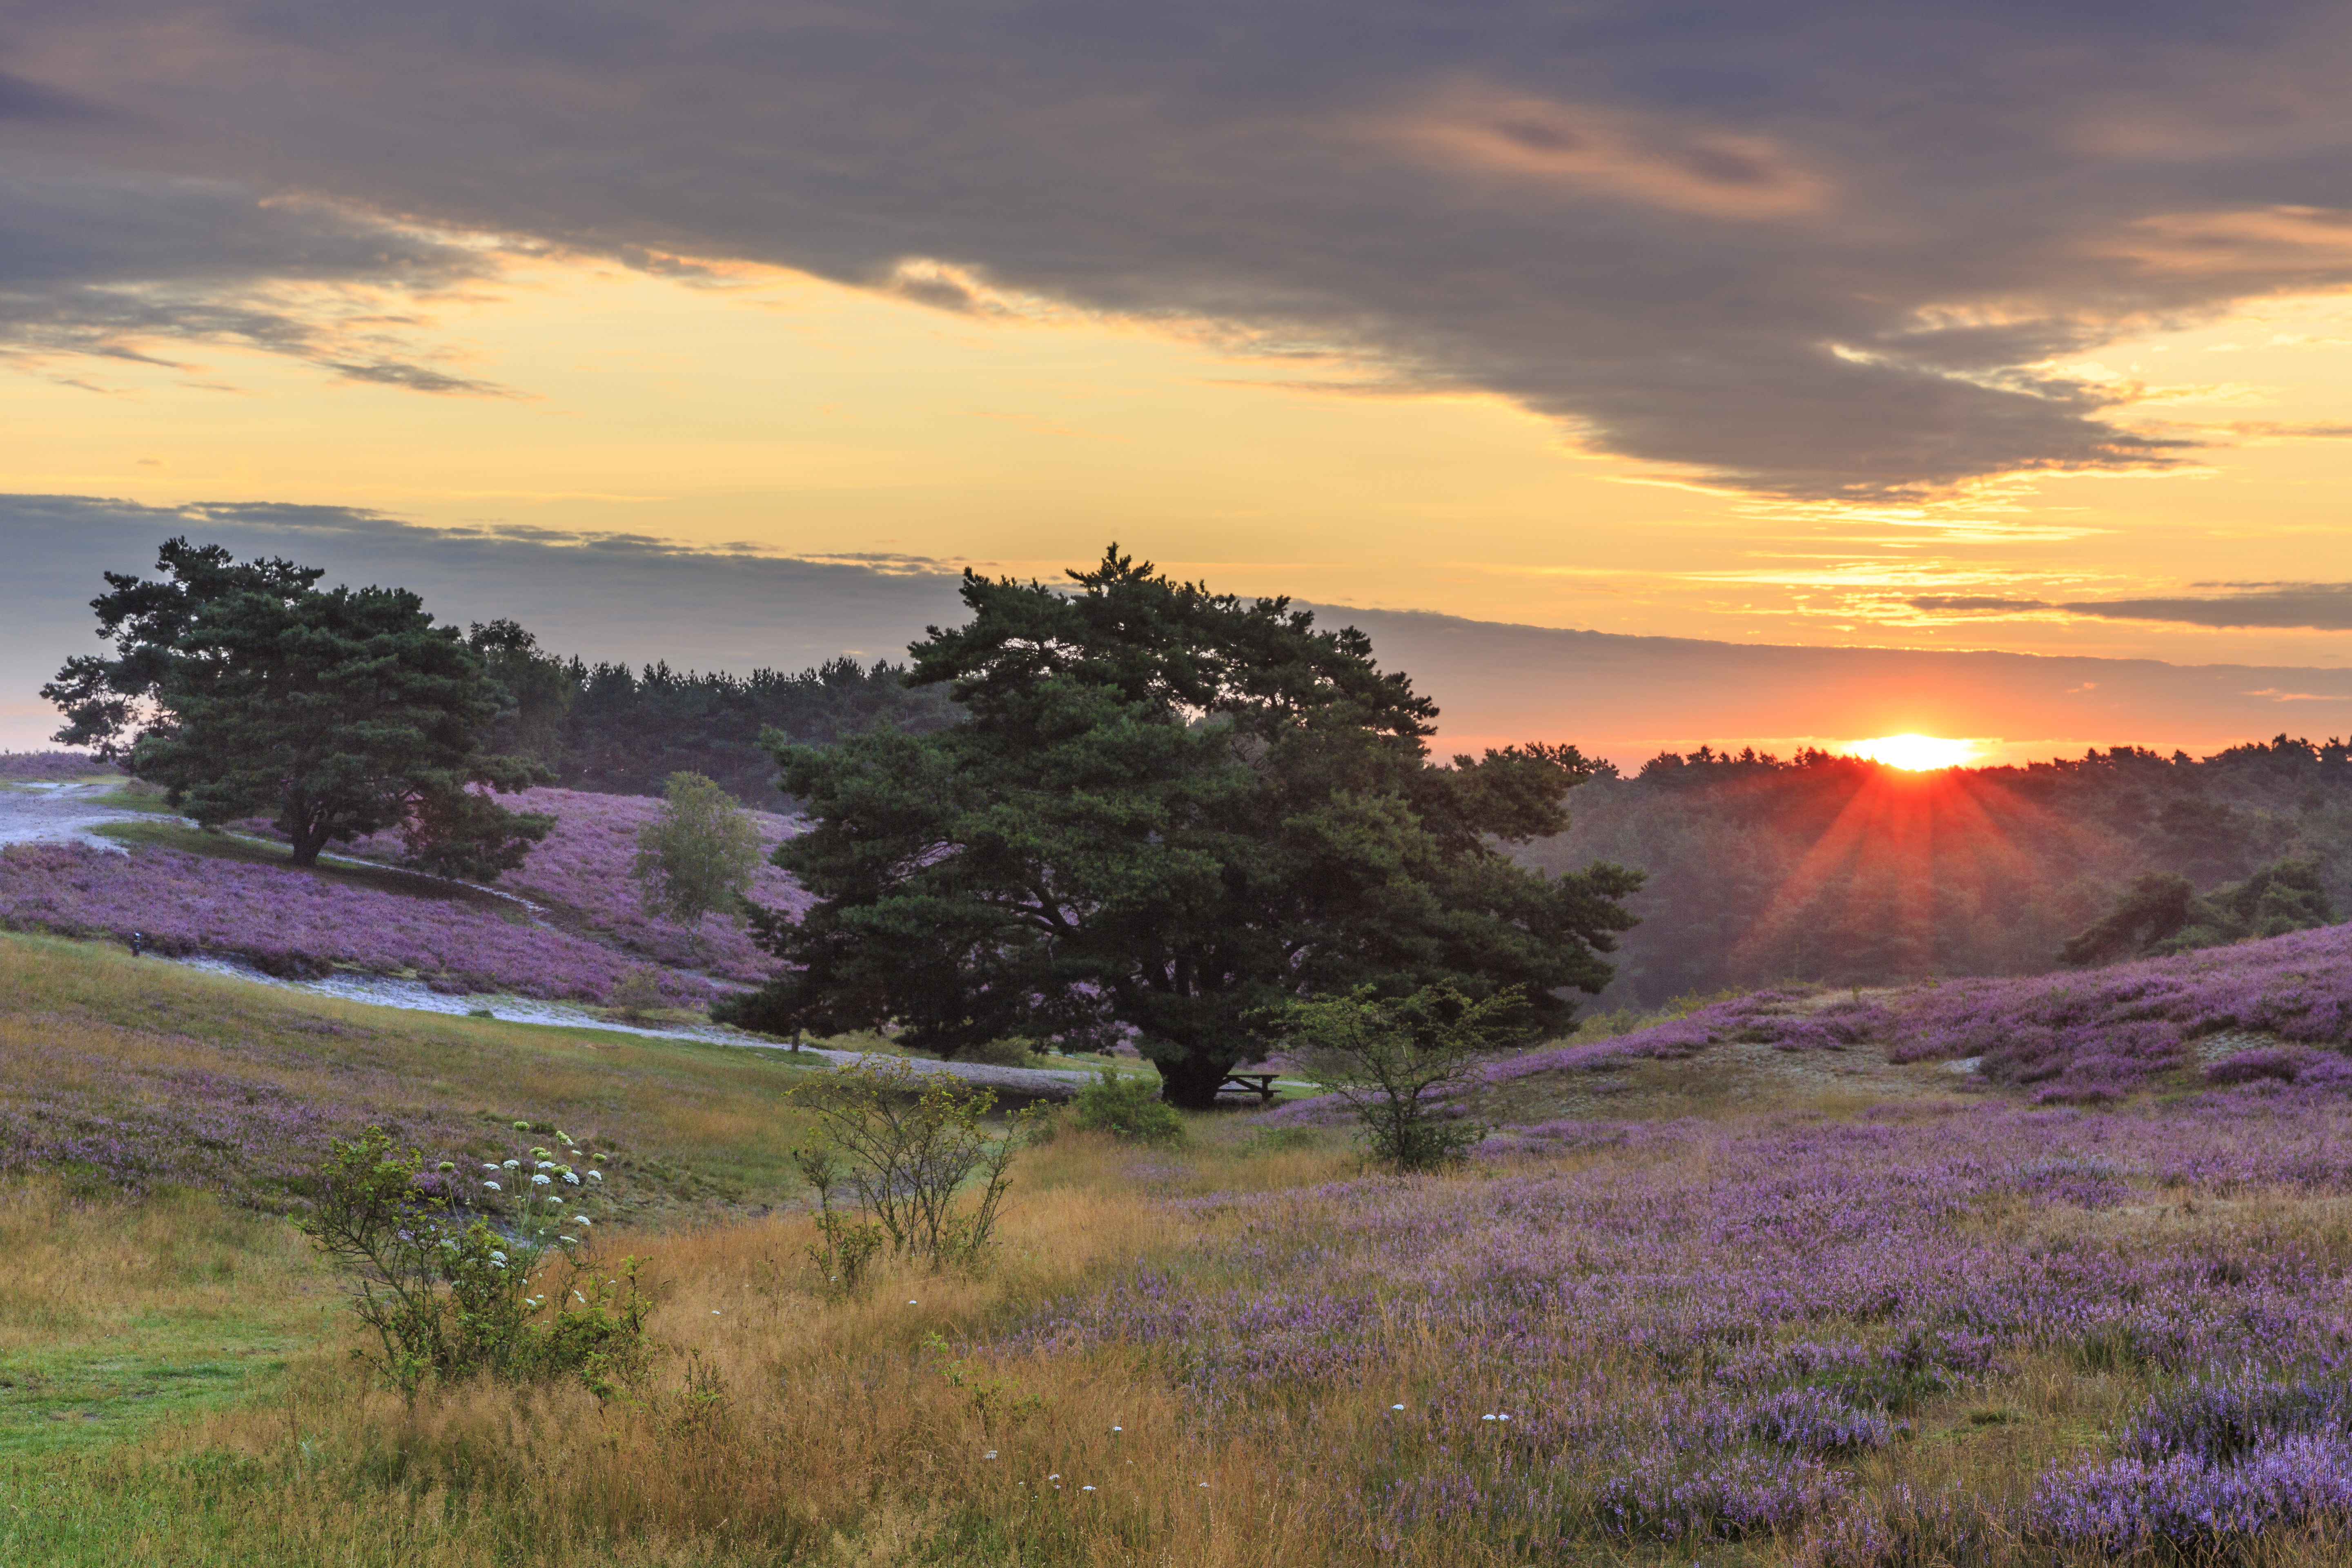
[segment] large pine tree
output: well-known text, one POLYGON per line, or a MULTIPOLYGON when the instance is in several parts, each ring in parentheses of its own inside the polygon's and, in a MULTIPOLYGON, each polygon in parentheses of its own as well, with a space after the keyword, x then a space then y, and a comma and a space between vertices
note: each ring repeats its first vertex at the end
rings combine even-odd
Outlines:
POLYGON ((1401 673, 1381 671, 1360 631, 1324 631, 1283 598, 1244 602, 1162 576, 1113 549, 1068 589, 965 575, 971 621, 913 647, 912 682, 949 685, 965 717, 935 734, 876 731, 832 746, 777 745, 782 788, 803 803, 812 827, 776 854, 820 901, 798 923, 771 914, 758 923, 787 971, 732 1014, 755 1027, 836 1029, 898 1023, 913 1043, 950 1054, 994 1037, 1098 1041, 1131 1032, 1179 1105, 1205 1106, 1232 1066, 1259 1055, 1280 1026, 1271 1010, 1292 998, 1370 985, 1402 994, 1440 982, 1475 997, 1517 985, 1535 999, 1530 1032, 1559 1028, 1573 1013, 1559 990, 1599 991, 1637 873, 1606 864, 1552 879, 1515 867, 1497 847, 1563 829, 1566 795, 1590 770, 1573 747, 1534 744, 1433 765, 1426 744, 1437 710, 1401 673))

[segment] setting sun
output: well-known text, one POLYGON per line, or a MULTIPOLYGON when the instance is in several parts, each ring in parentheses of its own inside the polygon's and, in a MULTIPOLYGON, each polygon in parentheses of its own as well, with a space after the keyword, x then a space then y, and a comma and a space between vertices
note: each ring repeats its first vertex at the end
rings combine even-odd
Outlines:
POLYGON ((1972 741, 1943 738, 1911 732, 1907 732, 1850 742, 1846 748, 1849 753, 1907 770, 1927 771, 1966 764, 1977 757, 1979 749, 1972 741))

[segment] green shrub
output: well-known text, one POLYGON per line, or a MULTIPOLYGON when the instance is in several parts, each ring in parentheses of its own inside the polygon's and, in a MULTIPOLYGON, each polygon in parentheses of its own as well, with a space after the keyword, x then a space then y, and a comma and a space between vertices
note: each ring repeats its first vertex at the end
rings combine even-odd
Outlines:
POLYGON ((1013 1068, 1028 1068, 1037 1065, 1037 1055, 1033 1042, 1022 1037, 1005 1037, 980 1042, 959 1052, 959 1059, 980 1064, 1013 1068))
POLYGON ((1079 1127, 1110 1133, 1123 1139, 1154 1144, 1170 1144, 1182 1141, 1185 1130, 1179 1113, 1158 1096, 1154 1081, 1141 1078, 1118 1075, 1108 1068, 1097 1068, 1096 1082, 1081 1089, 1076 1097, 1075 1121, 1079 1127))
POLYGON ((660 1006, 659 970, 649 964, 639 964, 624 971, 611 985, 608 1005, 613 1011, 626 1021, 640 1021, 660 1006))
POLYGON ((609 1268, 594 1257, 593 1215, 604 1176, 559 1133, 562 1150, 540 1148, 470 1176, 446 1160, 428 1173, 417 1150, 400 1152, 379 1127, 355 1141, 333 1142, 301 1229, 352 1279, 352 1309, 373 1335, 374 1346, 353 1352, 412 1396, 426 1380, 456 1381, 484 1373, 510 1380, 576 1376, 602 1401, 643 1375, 651 1353, 642 1328, 651 1303, 637 1286, 635 1258, 609 1268))

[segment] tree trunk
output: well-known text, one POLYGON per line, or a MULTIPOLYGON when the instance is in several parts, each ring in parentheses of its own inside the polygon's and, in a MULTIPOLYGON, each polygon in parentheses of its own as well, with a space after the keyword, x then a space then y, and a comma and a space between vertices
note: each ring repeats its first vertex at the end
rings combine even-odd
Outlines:
POLYGON ((1218 1087, 1230 1068, 1242 1058, 1239 1053, 1231 1047, 1223 1048, 1196 1045, 1178 1056, 1153 1058, 1162 1079, 1162 1100, 1172 1106, 1202 1111, 1214 1106, 1218 1087))
POLYGON ((297 867, 310 867, 315 864, 330 836, 327 827, 322 826, 301 828, 291 838, 290 864, 297 867))

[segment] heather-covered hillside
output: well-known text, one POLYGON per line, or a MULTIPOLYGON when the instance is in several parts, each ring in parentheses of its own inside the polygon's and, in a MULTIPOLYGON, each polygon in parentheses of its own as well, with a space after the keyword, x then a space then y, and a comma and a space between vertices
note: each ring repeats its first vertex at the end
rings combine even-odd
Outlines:
MULTIPOLYGON (((632 870, 638 829, 657 815, 659 800, 543 788, 509 799, 557 818, 550 836, 488 892, 416 876, 326 863, 316 875, 287 866, 249 837, 210 837, 139 820, 129 811, 98 831, 120 835, 128 853, 81 843, 22 843, 0 848, 0 927, 127 941, 135 931, 159 953, 241 957, 273 973, 310 977, 339 969, 416 977, 447 992, 505 992, 535 998, 604 1002, 625 973, 654 964, 661 999, 673 1005, 706 1005, 724 986, 758 984, 773 964, 735 921, 712 914, 692 928, 645 910, 632 870)), ((786 875, 762 862, 751 896, 769 908, 799 909, 804 898, 786 875)), ((395 859, 403 847, 395 833, 348 847, 355 856, 395 859)), ((764 846, 771 849, 792 830, 786 818, 753 813, 764 846)))
POLYGON ((2352 926, 2336 927, 2060 975, 1945 980, 1890 989, 1772 988, 1739 994, 1623 1034, 1507 1056, 1487 1070, 1486 1082, 1500 1086, 1542 1074, 1610 1071, 1635 1061, 1697 1059, 1718 1047, 1768 1047, 1776 1053, 1875 1056, 1893 1063, 1943 1063, 1966 1079, 2021 1091, 2036 1104, 2105 1105, 2157 1086, 2196 1087, 2259 1081, 2294 1086, 2305 1095, 2337 1096, 2352 1088, 2352 926))
POLYGON ((1628 905, 1645 923, 1622 940, 1618 977, 1600 1005, 1655 1006, 1676 995, 1796 980, 1879 985, 1943 975, 2044 973, 2058 968, 2061 945, 2106 913, 2120 891, 2142 872, 2177 873, 2207 890, 2287 856, 2314 859, 2339 915, 2352 911, 2352 747, 2284 738, 2199 759, 2121 748, 2070 761, 1917 774, 1855 758, 1811 752, 1789 760, 1701 752, 1658 756, 1630 778, 1608 769, 1571 795, 1569 833, 1526 847, 1522 859, 1558 871, 1603 859, 1643 869, 1649 880, 1628 905))

